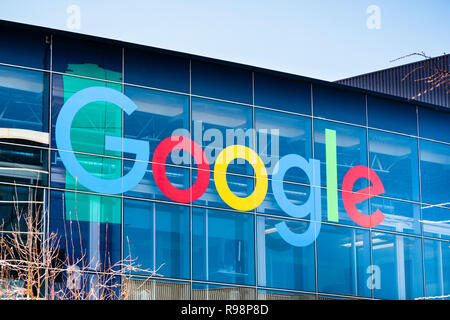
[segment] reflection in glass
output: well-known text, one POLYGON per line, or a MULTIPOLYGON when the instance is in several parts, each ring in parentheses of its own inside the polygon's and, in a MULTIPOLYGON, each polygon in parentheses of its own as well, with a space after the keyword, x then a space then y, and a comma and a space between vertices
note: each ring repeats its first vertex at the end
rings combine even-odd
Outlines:
POLYGON ((100 79, 116 81, 120 82, 122 79, 122 47, 85 40, 54 35, 52 45, 52 66, 54 71, 79 75, 100 79))
POLYGON ((373 231, 372 238, 373 264, 376 268, 374 272, 379 279, 379 284, 374 280, 374 298, 389 299, 408 300, 416 298, 423 297, 422 247, 421 238, 411 237, 399 235, 383 233, 373 231))
MULTIPOLYGON (((75 156, 82 167, 92 175, 102 179, 108 180, 119 178, 122 176, 122 159, 118 158, 105 157, 93 155, 80 154, 76 153, 75 156)), ((69 172, 62 161, 60 155, 65 152, 60 150, 59 152, 51 151, 52 164, 51 169, 51 186, 54 187, 72 190, 87 191, 92 191, 85 187, 75 178, 69 172)))
MULTIPOLYGON (((284 187, 286 197, 295 205, 300 206, 304 204, 309 198, 311 194, 311 188, 315 188, 313 187, 301 185, 285 182, 284 187)), ((269 180, 269 184, 268 189, 266 196, 263 201, 256 209, 257 212, 262 213, 273 215, 282 216, 290 216, 282 210, 276 201, 273 193, 272 186, 272 180, 269 180)), ((304 219, 310 219, 310 215, 309 215, 304 219)))
POLYGON ((124 199, 124 257, 135 259, 135 263, 143 269, 148 269, 156 271, 156 276, 160 276, 186 279, 190 277, 190 272, 189 227, 189 207, 144 201, 124 199))
POLYGON ((3 66, 0 67, 0 139, 17 139, 17 135, 11 135, 11 132, 4 132, 1 128, 10 129, 24 129, 21 135, 22 139, 28 143, 37 143, 48 144, 48 138, 42 142, 41 135, 25 130, 44 132, 48 131, 48 75, 42 72, 3 66))
MULTIPOLYGON (((140 180, 139 184, 132 189, 124 193, 125 196, 142 198, 147 199, 155 199, 167 201, 173 201, 164 194, 162 192, 156 184, 153 173, 152 168, 152 164, 149 163, 144 177, 140 180)), ((173 186, 179 189, 185 189, 189 188, 189 181, 190 173, 188 168, 182 168, 170 166, 166 165, 166 174, 169 181, 173 186)), ((124 176, 128 173, 135 164, 135 161, 124 161, 124 176)))
POLYGON ((424 260, 426 292, 426 298, 435 300, 438 299, 450 299, 450 242, 437 241, 437 240, 424 239, 424 260))
POLYGON ((435 142, 420 140, 420 159, 421 181, 422 201, 428 204, 444 206, 450 207, 450 145, 447 145, 435 142))
MULTIPOLYGON (((222 199, 217 190, 216 185, 214 179, 214 173, 212 170, 210 173, 210 181, 208 187, 203 195, 199 198, 193 202, 193 204, 211 207, 224 208, 230 209, 230 206, 222 199)), ((234 195, 238 197, 243 198, 250 196, 254 190, 254 179, 252 178, 229 174, 227 176, 227 185, 234 195)), ((198 170, 192 170, 192 186, 195 182, 198 174, 198 170)))
POLYGON ((371 213, 373 213, 377 210, 379 210, 386 216, 380 225, 376 226, 377 229, 381 229, 403 233, 408 233, 417 235, 421 235, 420 210, 420 206, 419 204, 383 198, 375 197, 370 199, 371 209, 371 213))
MULTIPOLYGON (((320 120, 314 120, 314 158, 321 160, 321 185, 326 187, 326 156, 325 129, 336 130, 336 143, 337 175, 337 183, 338 187, 342 186, 342 182, 346 173, 353 167, 360 165, 367 166, 367 158, 366 129, 364 128, 320 120)), ((355 187, 353 191, 357 191, 368 186, 367 181, 360 179, 355 183, 355 187)))
POLYGON ((254 216, 250 214, 239 213, 207 209, 193 208, 193 241, 192 245, 193 255, 193 276, 194 280, 209 281, 253 285, 255 284, 254 259, 254 216))
POLYGON ((450 239, 450 209, 431 205, 422 204, 422 212, 423 234, 425 236, 438 238, 445 239, 450 239))
MULTIPOLYGON (((73 151, 104 155, 121 156, 121 152, 111 151, 105 149, 105 136, 122 136, 122 123, 123 113, 122 109, 114 104, 103 101, 97 101, 85 105, 74 117, 70 131, 72 145, 73 151)), ((113 89, 121 92, 122 88, 120 84, 113 83, 76 77, 69 75, 60 75, 54 74, 52 82, 52 146, 56 148, 55 136, 56 122, 60 111, 65 102, 76 93, 83 89, 95 86, 105 87, 113 89)))
POLYGON ((0 177, 2 182, 8 182, 32 185, 41 185, 46 186, 48 179, 48 151, 44 149, 8 144, 0 144, 0 177))
POLYGON ((371 297, 371 289, 367 284, 367 278, 369 277, 366 272, 370 264, 370 239, 368 230, 357 229, 346 227, 340 227, 323 224, 320 234, 317 240, 318 285, 318 292, 351 295, 355 295, 367 297, 371 297))
MULTIPOLYGON (((343 191, 339 190, 337 191, 338 198, 337 206, 338 214, 338 221, 333 221, 342 224, 352 226, 359 226, 349 215, 345 208, 342 197, 343 191)), ((321 192, 322 217, 322 221, 328 221, 328 198, 327 189, 322 189, 321 192)), ((366 200, 355 204, 355 208, 363 215, 368 215, 369 213, 369 200, 366 200)), ((370 213, 375 213, 372 210, 370 213)))
MULTIPOLYGON (((188 96, 150 90, 136 87, 125 86, 125 94, 137 105, 138 109, 131 114, 124 116, 124 137, 127 138, 148 141, 150 146, 150 162, 153 157, 154 151, 162 140, 173 135, 178 135, 189 136, 189 98, 188 96), (176 129, 185 129, 184 133, 180 130, 176 129)), ((184 151, 178 151, 182 160, 183 156, 187 157, 187 161, 175 163, 170 155, 167 159, 167 163, 171 163, 181 165, 189 165, 191 156, 188 152, 184 155, 184 151)))
MULTIPOLYGON (((36 216, 37 220, 32 221, 42 221, 38 218, 42 216, 46 209, 46 190, 41 188, 21 187, 4 185, 0 185, 0 231, 17 231, 28 232, 27 217, 32 214, 33 220, 36 216)), ((42 224, 37 223, 33 226, 42 227, 42 224)), ((44 230, 29 230, 42 232, 44 230)))
MULTIPOLYGON (((257 225, 258 284, 258 286, 296 290, 315 291, 315 273, 314 250, 314 243, 304 247, 296 247, 291 245, 284 240, 277 231, 276 224, 280 223, 282 220, 258 216, 256 221, 257 225)), ((310 222, 292 221, 286 221, 289 229, 296 233, 302 234, 309 226, 310 222)))
POLYGON ((121 241, 120 241, 122 212, 121 205, 121 199, 117 197, 112 197, 70 192, 51 191, 50 208, 49 231, 55 233, 60 240, 59 244, 60 250, 59 256, 69 265, 76 264, 80 267, 88 267, 94 270, 106 270, 112 267, 120 260, 121 254, 121 241))
MULTIPOLYGON (((192 124, 194 141, 202 147, 211 166, 214 164, 215 160, 222 150, 228 146, 236 144, 246 146, 253 149, 253 135, 252 128, 253 124, 252 117, 252 108, 245 106, 211 100, 192 97, 192 124)), ((242 174, 253 175, 252 166, 243 159, 239 158, 232 161, 228 167, 228 172, 242 174)))
POLYGON ((415 201, 419 201, 419 179, 418 152, 417 139, 379 131, 369 130, 369 159, 370 167, 378 175, 382 182, 385 190, 383 196, 415 201))
MULTIPOLYGON (((308 160, 312 157, 311 126, 311 119, 306 117, 260 109, 255 109, 255 119, 256 139, 255 144, 259 155, 265 164, 268 175, 272 174, 273 170, 279 159, 288 154, 297 154, 308 160)), ((310 184, 310 183, 303 171, 297 168, 291 168, 285 176, 283 180, 310 184)))

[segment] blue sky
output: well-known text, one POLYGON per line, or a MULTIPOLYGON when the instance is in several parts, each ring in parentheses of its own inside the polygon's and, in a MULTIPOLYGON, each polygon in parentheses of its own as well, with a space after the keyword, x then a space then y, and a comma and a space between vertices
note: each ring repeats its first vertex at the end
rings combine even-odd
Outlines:
POLYGON ((148 45, 267 68, 331 81, 415 61, 420 58, 408 58, 392 64, 390 60, 414 52, 424 51, 427 55, 435 56, 450 52, 450 1, 446 0, 318 0, 314 1, 292 0, 229 0, 225 1, 203 0, 167 0, 163 1, 141 0, 120 1, 116 0, 0 0, 0 19, 14 21, 148 45), (67 13, 67 8, 75 4, 80 10, 80 29, 69 29, 67 22, 71 15, 67 13), (369 29, 365 23, 373 16, 365 11, 371 5, 377 6, 380 12, 379 29, 369 29))

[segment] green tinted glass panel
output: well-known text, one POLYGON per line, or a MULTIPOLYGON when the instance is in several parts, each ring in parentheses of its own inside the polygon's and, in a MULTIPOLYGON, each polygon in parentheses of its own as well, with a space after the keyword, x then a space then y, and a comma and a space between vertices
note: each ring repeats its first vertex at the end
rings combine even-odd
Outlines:
MULTIPOLYGON (((78 112, 73 120, 71 130, 71 137, 72 147, 74 151, 86 153, 120 157, 122 152, 105 150, 105 135, 122 137, 122 111, 120 107, 108 102, 98 101, 86 105, 78 112)), ((117 223, 121 222, 121 199, 81 193, 74 194, 66 192, 66 197, 67 219, 72 220, 117 223)), ((122 174, 122 160, 92 155, 76 154, 78 161, 91 175, 105 179, 113 179, 120 178, 122 174)), ((119 91, 123 88, 119 84, 63 75, 64 103, 75 93, 86 88, 96 86, 103 86, 119 91)), ((79 69, 88 70, 90 75, 98 77, 106 73, 104 69, 92 64, 70 65, 70 69, 75 73, 79 73, 79 69)), ((77 182, 67 171, 65 182, 67 189, 90 191, 77 182)), ((122 74, 109 71, 109 76, 113 76, 113 80, 120 81, 122 74)))

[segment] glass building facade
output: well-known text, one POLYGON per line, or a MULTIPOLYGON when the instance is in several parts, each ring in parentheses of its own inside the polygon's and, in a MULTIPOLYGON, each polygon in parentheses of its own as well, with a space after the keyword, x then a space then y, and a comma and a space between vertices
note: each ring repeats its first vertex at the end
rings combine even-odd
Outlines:
MULTIPOLYGON (((37 28, 28 28, 2 23, 0 29, 0 214, 6 234, 17 224, 17 208, 43 206, 47 211, 44 234, 53 232, 64 236, 71 235, 71 242, 60 241, 61 254, 75 260, 82 257, 106 265, 130 256, 146 269, 158 270, 151 280, 141 285, 145 276, 137 272, 129 279, 116 279, 135 289, 132 299, 322 299, 334 298, 405 299, 444 298, 450 296, 450 111, 445 109, 317 80, 177 53, 37 28), (201 147, 209 161, 209 182, 204 193, 192 201, 180 203, 167 196, 155 182, 153 159, 162 140, 174 135, 189 137, 201 147), (238 210, 225 201, 214 180, 214 161, 224 148, 237 143, 255 151, 263 161, 267 172, 267 193, 262 201, 249 210, 238 210), (72 152, 82 167, 92 175, 105 180, 119 179, 131 171, 138 161, 132 153, 109 150, 104 141, 106 136, 146 141, 149 145, 149 158, 143 178, 133 188, 114 194, 93 192, 70 173, 60 156, 72 152), (109 88, 125 94, 138 108, 129 115, 112 102, 100 101, 89 102, 74 117, 70 131, 73 150, 59 150, 55 136, 57 119, 64 104, 79 91, 91 87, 109 88), (363 215, 369 216, 378 210, 384 214, 383 221, 375 226, 360 226, 347 212, 343 185, 348 171, 357 166, 369 167, 381 180, 384 191, 357 203, 355 207, 363 215), (287 201, 299 208, 315 195, 321 195, 310 214, 299 217, 282 209, 275 193, 277 163, 284 157, 292 154, 317 161, 321 178, 314 183, 304 171, 294 167, 285 172, 281 183, 287 201), (314 229, 316 241, 303 245, 292 245, 278 232, 281 224, 298 235, 314 229), (329 167, 328 132, 335 133, 335 170, 329 167), (336 216, 330 219, 332 209, 336 216)), ((188 190, 204 172, 188 153, 174 150, 165 163, 166 178, 177 189, 188 190)), ((257 172, 249 161, 236 161, 226 169, 227 186, 236 197, 249 199, 258 183, 257 172)), ((371 180, 357 179, 354 190, 367 190, 371 180)))

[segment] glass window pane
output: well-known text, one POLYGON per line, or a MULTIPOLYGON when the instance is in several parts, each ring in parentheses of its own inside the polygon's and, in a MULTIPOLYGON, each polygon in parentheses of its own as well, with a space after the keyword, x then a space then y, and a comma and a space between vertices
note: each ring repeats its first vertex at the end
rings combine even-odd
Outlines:
POLYGON ((1 165, 0 172, 1 182, 8 182, 31 185, 39 185, 46 186, 48 179, 48 151, 44 149, 23 146, 8 144, 4 144, 0 143, 0 161, 1 165))
POLYGON ((388 99, 379 98, 374 96, 369 95, 367 96, 368 116, 368 125, 371 127, 383 129, 413 135, 417 135, 417 125, 416 106, 412 104, 400 102, 388 99))
POLYGON ((368 230, 357 229, 346 227, 331 226, 323 224, 317 241, 318 285, 319 292, 362 296, 367 297, 371 297, 371 291, 367 284, 367 275, 366 271, 370 263, 370 243, 368 230))
POLYGON ((124 258, 128 257, 135 260, 135 265, 141 265, 140 269, 149 270, 155 270, 158 276, 177 278, 190 278, 189 223, 189 207, 128 199, 124 199, 124 258))
POLYGON ((442 299, 450 299, 450 242, 437 241, 437 240, 424 239, 424 258, 426 293, 426 297, 433 300, 442 299))
MULTIPOLYGON (((188 96, 169 93, 129 86, 125 86, 125 94, 137 105, 138 109, 131 114, 124 116, 124 137, 134 139, 148 141, 150 148, 150 162, 153 157, 156 148, 162 140, 173 135, 178 135, 189 136, 189 98, 188 96)), ((180 160, 186 160, 181 162, 177 158, 170 156, 167 159, 167 163, 171 163, 183 165, 189 164, 191 156, 188 152, 180 151, 171 155, 180 155, 180 160)))
POLYGON ((113 275, 109 276, 102 276, 98 273, 92 273, 77 271, 77 269, 72 266, 69 267, 75 271, 67 272, 62 272, 60 277, 57 277, 53 286, 54 290, 51 290, 52 284, 49 285, 47 296, 47 300, 53 293, 54 295, 53 300, 119 300, 125 298, 125 293, 122 289, 121 281, 122 277, 113 275))
POLYGON ((370 168, 374 170, 381 180, 383 184, 385 191, 382 195, 388 197, 408 200, 419 201, 419 172, 417 139, 379 131, 369 130, 369 158, 370 168))
POLYGON ((192 73, 191 77, 192 85, 192 94, 208 97, 250 104, 252 104, 252 74, 250 71, 208 62, 192 60, 192 73))
POLYGON ((425 236, 446 239, 450 239, 450 209, 442 207, 437 207, 432 205, 428 205, 422 204, 423 234, 425 236))
MULTIPOLYGON (((304 247, 295 247, 286 242, 278 233, 276 227, 282 220, 258 216, 256 221, 257 225, 258 284, 258 286, 264 287, 296 290, 315 291, 315 272, 314 249, 314 243, 304 247)), ((309 226, 309 222, 297 221, 285 221, 291 230, 306 230, 309 226)))
MULTIPOLYGON (((122 159, 75 153, 75 157, 83 168, 89 173, 94 176, 107 180, 117 179, 122 177, 122 159)), ((51 174, 51 185, 52 187, 83 191, 92 191, 85 187, 74 177, 71 174, 65 167, 61 159, 61 154, 68 153, 65 151, 52 151, 51 154, 52 159, 51 174)))
POLYGON ((267 74, 259 73, 255 73, 254 78, 255 105, 304 114, 311 114, 311 84, 306 82, 285 78, 278 77, 267 74))
POLYGON ((362 125, 366 125, 366 103, 364 94, 348 91, 343 89, 339 89, 321 85, 313 85, 313 104, 314 116, 362 125))
POLYGON ((0 62, 9 64, 13 64, 41 69, 49 69, 50 53, 50 35, 40 32, 22 29, 16 27, 3 25, 2 23, 0 37, 0 62))
MULTIPOLYGON (((225 147, 236 144, 246 146, 253 149, 252 111, 251 107, 192 97, 192 124, 194 141, 201 146, 205 153, 212 170, 216 158, 225 147)), ((252 165, 240 158, 234 160, 229 164, 227 172, 241 174, 253 175, 252 165)))
POLYGON ((372 240, 373 260, 374 270, 373 275, 379 277, 379 284, 376 279, 374 282, 374 297, 382 299, 410 300, 423 296, 422 247, 421 238, 403 236, 378 232, 372 232, 372 240))
POLYGON ((434 110, 426 108, 420 108, 420 106, 418 110, 419 122, 419 132, 421 137, 450 143, 449 127, 450 119, 450 112, 446 112, 434 110))
MULTIPOLYGON (((312 158, 311 119, 306 117, 255 108, 255 112, 256 146, 260 157, 265 164, 268 175, 272 174, 273 170, 279 159, 288 154, 296 154, 301 156, 308 160, 312 158)), ((309 184, 310 183, 303 171, 298 168, 291 168, 285 176, 283 180, 309 184)))
MULTIPOLYGON (((227 174, 227 185, 234 195, 238 197, 243 198, 250 196, 254 190, 254 177, 245 177, 237 175, 231 174, 227 174)), ((198 205, 212 207, 225 208, 230 209, 230 206, 222 199, 217 190, 214 178, 214 172, 210 171, 210 181, 208 187, 203 195, 193 202, 193 204, 198 205)), ((198 174, 198 170, 192 169, 192 181, 191 185, 193 185, 197 179, 198 174)))
MULTIPOLYGON (((283 184, 285 192, 286 198, 295 205, 300 206, 304 204, 309 198, 311 194, 311 189, 313 187, 290 183, 285 181, 283 184)), ((272 188, 273 180, 269 180, 269 184, 267 193, 263 201, 256 209, 257 212, 262 213, 279 216, 289 217, 291 216, 281 209, 276 200, 272 188)), ((304 218, 306 219, 310 219, 310 215, 304 218)))
POLYGON ((44 210, 46 210, 46 191, 40 188, 22 187, 4 185, 0 185, 0 231, 39 232, 43 232, 43 220, 38 218, 43 216, 44 210), (32 228, 29 230, 27 222, 30 215, 35 219, 32 224, 32 228))
MULTIPOLYGON (((333 222, 345 225, 354 226, 359 226, 359 224, 355 223, 346 210, 344 205, 342 196, 344 191, 338 190, 337 195, 337 201, 338 221, 333 221, 333 222)), ((331 196, 327 194, 330 189, 326 188, 321 190, 321 197, 322 219, 324 221, 328 221, 328 198, 331 196)), ((364 200, 366 201, 359 202, 355 204, 355 208, 362 214, 367 215, 369 214, 369 200, 364 200)), ((356 191, 358 190, 353 190, 354 193, 360 193, 356 191)), ((374 211, 371 211, 370 214, 374 213, 374 211)))
POLYGON ((51 191, 49 228, 50 232, 54 232, 59 240, 60 255, 68 265, 75 264, 79 261, 77 265, 81 267, 82 265, 91 267, 95 270, 106 270, 111 267, 120 262, 121 256, 121 221, 122 217, 121 198, 95 195, 82 193, 51 191))
POLYGON ((450 207, 450 145, 448 145, 422 140, 420 140, 420 158, 421 180, 422 201, 428 204, 432 204, 450 207))
POLYGON ((421 214, 420 209, 420 205, 414 203, 376 197, 370 199, 371 213, 376 212, 374 211, 379 210, 386 216, 380 225, 376 226, 377 229, 387 230, 396 232, 413 234, 417 235, 421 235, 421 227, 420 218, 421 214))
MULTIPOLYGON (((11 129, 21 129, 48 132, 48 75, 43 72, 0 66, 0 128, 11 129)), ((0 139, 19 139, 21 143, 48 144, 48 138, 43 141, 39 136, 32 132, 24 131, 17 133, 1 130, 0 139)))
POLYGON ((189 93, 189 60, 184 58, 170 55, 147 51, 125 48, 124 55, 124 77, 126 83, 136 84, 156 88, 189 93))
MULTIPOLYGON (((148 164, 146 172, 142 180, 140 180, 139 184, 132 189, 124 193, 125 196, 142 198, 149 199, 154 199, 168 201, 173 201, 165 195, 162 192, 156 184, 153 173, 152 164, 148 164)), ((166 174, 169 181, 175 188, 182 189, 188 189, 190 186, 190 173, 188 168, 182 168, 166 165, 166 174)), ((123 174, 126 175, 131 169, 135 165, 135 161, 124 161, 124 170, 123 174)))
MULTIPOLYGON (((114 136, 122 136, 122 123, 123 113, 122 109, 114 104, 103 101, 97 101, 85 105, 74 117, 70 131, 72 146, 74 151, 104 155, 121 156, 121 152, 105 150, 105 136, 109 135, 114 136)), ((55 126, 60 111, 65 102, 74 94, 80 90, 94 86, 107 87, 121 92, 122 88, 120 84, 113 83, 81 78, 67 75, 54 75, 52 84, 53 88, 52 95, 52 146, 56 149, 55 134, 55 126)))
POLYGON ((73 74, 114 81, 122 81, 122 48, 120 47, 92 41, 53 35, 52 51, 53 57, 52 64, 53 70, 59 72, 73 74))
POLYGON ((209 281, 253 285, 255 284, 255 266, 254 243, 254 216, 251 214, 239 213, 198 208, 193 208, 193 276, 194 280, 209 281))
MULTIPOLYGON (((320 160, 321 164, 321 186, 327 186, 326 165, 326 129, 333 130, 336 132, 336 150, 337 172, 337 185, 339 189, 342 185, 343 179, 346 174, 352 167, 360 165, 367 166, 367 146, 366 129, 359 127, 320 120, 314 120, 314 158, 320 160)), ((355 187, 359 190, 368 186, 366 179, 360 179, 355 183, 355 187)))

